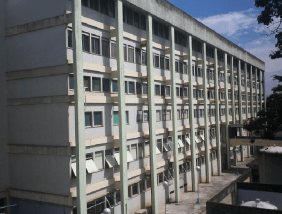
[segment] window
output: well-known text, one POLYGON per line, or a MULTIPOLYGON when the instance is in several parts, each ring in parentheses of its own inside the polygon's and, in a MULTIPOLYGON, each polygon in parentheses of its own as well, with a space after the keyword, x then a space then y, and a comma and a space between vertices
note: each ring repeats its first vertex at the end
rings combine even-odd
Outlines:
POLYGON ((85 6, 88 7, 88 0, 82 0, 81 4, 83 5, 81 6, 85 6))
POLYGON ((109 49, 109 40, 103 39, 102 40, 102 55, 106 57, 109 57, 110 50, 109 49))
POLYGON ((94 112, 94 126, 102 126, 102 112, 94 112))
POLYGON ((159 173, 161 174, 158 174, 158 182, 159 184, 163 182, 163 173, 159 173))
POLYGON ((108 15, 109 14, 108 11, 109 13, 108 8, 108 1, 102 1, 104 0, 100 1, 101 7, 101 12, 104 14, 108 15))
POLYGON ((124 45, 124 61, 127 61, 127 47, 128 46, 124 45))
POLYGON ((114 18, 115 16, 115 1, 113 0, 109 0, 109 16, 114 18))
POLYGON ((133 25, 133 10, 131 10, 131 9, 127 7, 126 10, 126 14, 127 22, 129 25, 133 25))
POLYGON ((83 51, 88 52, 90 52, 90 46, 89 35, 83 34, 82 35, 82 45, 83 51))
POLYGON ((161 66, 159 65, 160 61, 159 63, 160 56, 156 54, 154 54, 154 67, 158 68, 161 66))
POLYGON ((135 83, 130 81, 129 84, 129 93, 134 94, 135 94, 135 83))
POLYGON ((134 48, 130 46, 128 46, 128 60, 129 62, 134 63, 134 48))
POLYGON ((132 156, 134 161, 135 160, 137 159, 137 144, 133 144, 132 146, 131 144, 131 149, 130 153, 132 156))
POLYGON ((85 112, 85 126, 87 127, 91 127, 92 125, 92 123, 91 112, 85 112))
POLYGON ((165 69, 168 70, 170 69, 169 66, 170 68, 169 63, 169 58, 165 58, 165 69))
POLYGON ((141 14, 141 18, 140 27, 142 30, 146 30, 146 16, 141 14))
MULTIPOLYGON (((118 125, 119 123, 119 115, 118 111, 114 111, 113 114, 113 123, 114 125, 118 125)), ((124 119, 126 119, 126 123, 129 124, 129 113, 127 110, 125 113, 126 118, 124 119)))
POLYGON ((171 110, 167 110, 166 115, 166 120, 171 120, 171 110))
POLYGON ((72 48, 72 31, 70 30, 66 31, 68 32, 68 41, 67 45, 69 45, 66 47, 72 48))
POLYGON ((103 82, 103 92, 110 92, 110 81, 111 80, 107 79, 104 78, 102 82, 103 82))
POLYGON ((180 95, 179 87, 176 87, 176 96, 179 97, 180 95))
POLYGON ((90 0, 90 8, 95 10, 98 11, 99 11, 99 0, 90 0))
POLYGON ((91 40, 92 45, 91 43, 91 45, 92 53, 99 54, 100 54, 100 38, 95 36, 94 38, 92 35, 91 40))
POLYGON ((161 85, 161 96, 165 96, 165 86, 163 85, 161 85))
POLYGON ((178 120, 181 119, 181 112, 179 108, 177 111, 177 118, 178 120))
POLYGON ((117 80, 112 80, 112 91, 114 92, 118 92, 118 87, 117 80))
POLYGON ((144 148, 142 143, 139 143, 138 146, 138 158, 140 158, 144 157, 144 148))
POLYGON ((175 64, 175 71, 178 72, 179 72, 178 65, 178 61, 176 59, 175 64))
POLYGON ((188 96, 188 89, 187 88, 183 88, 183 96, 186 97, 188 96))
POLYGON ((160 67, 161 69, 165 69, 165 60, 164 56, 160 56, 160 67))
POLYGON ((111 56, 112 58, 116 58, 116 43, 115 42, 111 42, 111 56))
POLYGON ((147 56, 146 51, 142 50, 142 63, 143 65, 147 65, 147 56))
POLYGON ((138 183, 134 184, 132 186, 132 195, 137 195, 138 193, 138 183))
POLYGON ((84 76, 84 90, 86 91, 90 91, 90 77, 84 76))
POLYGON ((143 122, 143 111, 142 110, 138 110, 137 113, 137 122, 143 122))
POLYGON ((126 80, 124 83, 125 93, 128 93, 128 82, 126 80))
POLYGON ((161 111, 160 110, 156 110, 156 120, 157 122, 161 121, 161 111))
POLYGON ((103 151, 97 151, 99 152, 95 152, 95 156, 94 161, 96 165, 99 170, 104 168, 103 165, 104 161, 103 160, 103 151))
POLYGON ((143 94, 147 94, 148 93, 148 89, 147 84, 143 84, 143 94))
POLYGON ((69 89, 74 89, 74 76, 75 75, 71 74, 69 76, 69 89))
POLYGON ((149 156, 150 154, 150 149, 149 151, 150 146, 149 142, 145 142, 145 156, 149 156))
POLYGON ((137 64, 141 64, 141 49, 139 48, 135 48, 135 52, 136 62, 137 64))
POLYGON ((143 113, 144 119, 144 121, 147 121, 145 122, 149 121, 149 113, 146 109, 143 113))
POLYGON ((101 78, 99 78, 93 77, 92 80, 92 91, 101 91, 101 78))
POLYGON ((155 85, 155 95, 160 96, 160 85, 155 85))
POLYGON ((136 93, 139 95, 143 94, 142 93, 142 84, 138 82, 136 82, 136 93))
POLYGON ((157 22, 153 20, 153 34, 157 36, 158 36, 158 22, 157 22))
POLYGON ((166 96, 170 96, 170 86, 166 86, 166 96))
POLYGON ((162 139, 158 139, 157 142, 157 148, 161 153, 162 151, 162 139))
POLYGON ((135 11, 134 12, 134 26, 138 28, 140 27, 139 24, 139 13, 135 11))

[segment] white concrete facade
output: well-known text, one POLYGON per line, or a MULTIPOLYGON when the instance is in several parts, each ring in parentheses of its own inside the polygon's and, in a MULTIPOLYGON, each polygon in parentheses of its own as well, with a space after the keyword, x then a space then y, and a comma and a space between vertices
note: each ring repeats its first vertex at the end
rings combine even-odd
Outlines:
MULTIPOLYGON (((226 124, 244 121, 252 116, 248 112, 255 112, 265 106, 264 73, 264 62, 253 56, 200 23, 182 11, 164 0, 156 1, 147 0, 141 1, 129 0, 123 2, 123 21, 125 110, 126 132, 122 131, 127 141, 127 174, 128 191, 127 210, 129 214, 141 209, 154 207, 153 200, 159 208, 170 197, 183 191, 196 191, 197 182, 206 182, 221 173, 227 156, 220 153, 226 151, 226 124), (148 36, 147 22, 148 16, 152 17, 152 37, 148 36), (164 180, 169 180, 169 193, 166 194, 163 185, 164 180), (154 187, 158 199, 151 200, 151 186, 154 187), (156 174, 157 178, 156 185, 152 185, 150 178, 156 174), (150 59, 153 64, 150 69, 150 80, 147 63, 150 59), (170 32, 174 32, 174 45, 170 41, 170 32), (257 79, 252 77, 252 69, 258 73, 257 79), (201 166, 201 171, 198 175, 195 169, 197 165, 201 166), (150 158, 150 151, 156 151, 155 158, 150 158), (152 118, 149 113, 152 109, 156 112, 152 118), (154 86, 154 90, 148 87, 149 82, 154 86), (151 55, 145 52, 152 48, 151 55), (155 104, 149 108, 149 102, 155 104), (149 124, 154 124, 150 131, 149 124), (252 106, 252 110, 245 109, 252 106), (257 96, 251 99, 247 97, 257 96)), ((31 0, 27 2, 9 1, 0 0, 0 45, 5 48, 0 50, 0 117, 1 121, 0 146, 0 204, 20 204, 6 212, 13 213, 32 213, 31 206, 54 213, 76 213, 75 129, 72 33, 71 0, 50 0, 48 4, 42 0, 31 0)), ((82 36, 85 114, 86 179, 87 206, 90 213, 101 213, 105 207, 111 207, 112 213, 121 213, 121 189, 119 136, 118 67, 117 59, 118 48, 117 41, 115 0, 104 1, 98 0, 82 0, 82 36)))

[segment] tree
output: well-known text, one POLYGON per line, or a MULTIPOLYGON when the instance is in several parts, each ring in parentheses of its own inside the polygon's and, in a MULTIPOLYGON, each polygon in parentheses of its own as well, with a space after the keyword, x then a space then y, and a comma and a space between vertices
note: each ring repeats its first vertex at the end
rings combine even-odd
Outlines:
POLYGON ((273 59, 281 58, 282 56, 282 30, 280 26, 281 26, 282 20, 281 21, 282 15, 282 1, 280 0, 255 0, 255 6, 259 8, 260 7, 265 9, 261 11, 261 13, 257 18, 259 24, 267 25, 271 32, 270 35, 275 35, 275 37, 277 41, 275 45, 277 49, 270 54, 270 58, 273 59), (274 29, 270 29, 273 28, 274 26, 274 29))
MULTIPOLYGON (((282 129, 282 85, 278 84, 278 85, 272 88, 273 93, 267 97, 266 104, 266 109, 264 110, 259 111, 257 115, 257 118, 252 118, 244 123, 244 129, 245 129, 250 132, 254 132, 256 134, 260 134, 262 138, 267 139, 274 139, 275 133, 282 129)), ((273 80, 278 80, 281 84, 282 82, 282 76, 279 76, 275 75, 274 77, 273 75, 273 80)))

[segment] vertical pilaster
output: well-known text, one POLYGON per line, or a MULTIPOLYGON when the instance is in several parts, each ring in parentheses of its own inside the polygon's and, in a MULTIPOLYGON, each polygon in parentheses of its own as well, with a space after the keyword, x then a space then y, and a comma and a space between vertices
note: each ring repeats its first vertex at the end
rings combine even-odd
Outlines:
MULTIPOLYGON (((239 106, 239 124, 243 124, 242 113, 242 92, 241 75, 241 62, 242 61, 238 60, 238 68, 237 66, 238 72, 237 70, 238 76, 238 88, 239 98, 238 102, 239 106)), ((241 149, 242 148, 241 152, 242 156, 242 159, 240 160, 244 161, 244 148, 242 145, 241 149)), ((240 136, 242 136, 243 132, 242 128, 240 128, 240 136)))
POLYGON ((72 21, 73 30, 73 67, 75 87, 74 86, 75 112, 75 130, 76 152, 76 170, 77 178, 76 176, 77 190, 77 208, 78 214, 82 214, 87 213, 86 190, 86 176, 85 141, 85 126, 84 103, 84 95, 83 72, 83 67, 82 44, 82 35, 81 12, 81 1, 72 0, 73 22, 72 21))
POLYGON ((259 70, 259 87, 260 101, 260 108, 262 111, 262 72, 263 71, 259 70))
POLYGON ((193 95, 193 83, 192 64, 192 37, 193 36, 189 35, 188 40, 189 47, 188 51, 189 69, 189 113, 190 131, 191 151, 191 159, 192 187, 192 191, 196 191, 196 167, 195 148, 195 134, 194 129, 195 131, 194 122, 194 113, 193 108, 194 110, 193 95))
POLYGON ((250 92, 251 104, 250 102, 251 110, 251 118, 255 117, 254 116, 253 105, 253 100, 254 102, 253 97, 253 79, 252 81, 253 73, 253 68, 254 67, 250 66, 250 82, 251 80, 250 85, 250 92))
POLYGON ((247 76, 248 72, 248 68, 247 63, 244 63, 245 69, 245 96, 246 94, 245 99, 246 103, 245 101, 246 113, 246 120, 248 120, 248 112, 249 114, 248 109, 248 83, 247 85, 248 81, 248 77, 247 76))
POLYGON ((123 37, 123 0, 116 0, 116 32, 117 54, 117 62, 118 84, 118 92, 119 126, 119 134, 120 156, 120 167, 121 189, 121 213, 128 214, 128 196, 127 173, 127 145, 126 130, 125 99, 124 76, 124 60, 123 37))
POLYGON ((217 48, 215 48, 214 51, 214 67, 215 91, 215 102, 216 120, 216 136, 217 154, 217 161, 218 171, 218 175, 221 175, 221 144, 220 133, 220 129, 219 116, 220 118, 219 111, 219 104, 218 87, 219 89, 218 82, 218 63, 217 52, 217 48))
POLYGON ((232 102, 231 100, 232 110, 232 124, 235 124, 236 122, 235 107, 235 99, 234 84, 234 69, 233 62, 234 64, 233 60, 234 60, 233 56, 231 56, 231 98, 232 102))
POLYGON ((258 70, 259 69, 255 68, 255 91, 256 101, 255 99, 256 103, 256 116, 257 118, 258 108, 258 95, 257 91, 258 87, 257 88, 258 83, 257 85, 258 77, 258 70))
POLYGON ((266 111, 266 90, 265 77, 265 71, 263 71, 263 87, 264 101, 264 108, 266 111))
POLYGON ((208 119, 208 115, 207 96, 207 74, 206 55, 206 44, 204 41, 202 44, 202 58, 203 62, 202 66, 203 72, 203 86, 204 104, 204 114, 205 130, 204 135, 205 133, 205 150, 206 168, 206 180, 208 184, 210 181, 211 173, 210 168, 210 159, 209 150, 210 152, 209 136, 208 123, 209 123, 208 119))
MULTIPOLYGON (((225 91, 225 113, 226 123, 225 135, 226 149, 228 170, 230 167, 230 151, 229 134, 229 110, 228 105, 229 107, 228 96, 228 89, 227 72, 227 53, 224 53, 224 73, 225 91)), ((234 101, 234 88, 233 89, 233 93, 232 104, 234 101)), ((232 59, 232 65, 231 65, 233 68, 233 61, 232 59)), ((233 79, 234 77, 234 73, 233 74, 233 79)), ((234 87, 234 82, 233 81, 233 85, 234 87)), ((232 71, 234 72, 234 70, 232 71)), ((233 57, 232 58, 233 60, 233 57)), ((234 104, 235 106, 235 103, 234 104)))
POLYGON ((149 115, 150 115, 149 122, 150 144, 150 158, 151 182, 151 186, 152 196, 151 194, 152 202, 152 210, 153 214, 158 214, 158 197, 157 192, 158 194, 157 187, 157 167, 156 162, 157 164, 156 153, 156 137, 155 133, 156 119, 155 101, 154 84, 153 60, 153 49, 152 42, 153 44, 152 37, 153 39, 152 32, 152 16, 148 14, 147 19, 147 65, 148 87, 148 93, 149 115))
POLYGON ((171 75, 171 91, 172 107, 173 135, 174 148, 173 152, 174 156, 174 174, 175 194, 175 198, 176 202, 180 202, 180 195, 179 190, 180 192, 179 179, 179 174, 178 145, 178 140, 177 131, 178 133, 177 126, 177 111, 176 90, 175 69, 175 46, 174 31, 174 27, 170 26, 170 55, 171 75))

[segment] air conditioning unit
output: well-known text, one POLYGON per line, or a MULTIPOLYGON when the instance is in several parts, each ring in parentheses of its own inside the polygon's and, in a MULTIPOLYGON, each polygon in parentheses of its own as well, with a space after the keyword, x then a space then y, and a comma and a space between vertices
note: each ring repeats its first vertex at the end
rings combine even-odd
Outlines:
POLYGON ((148 214, 148 213, 147 209, 141 209, 137 211, 135 211, 135 214, 148 214))

